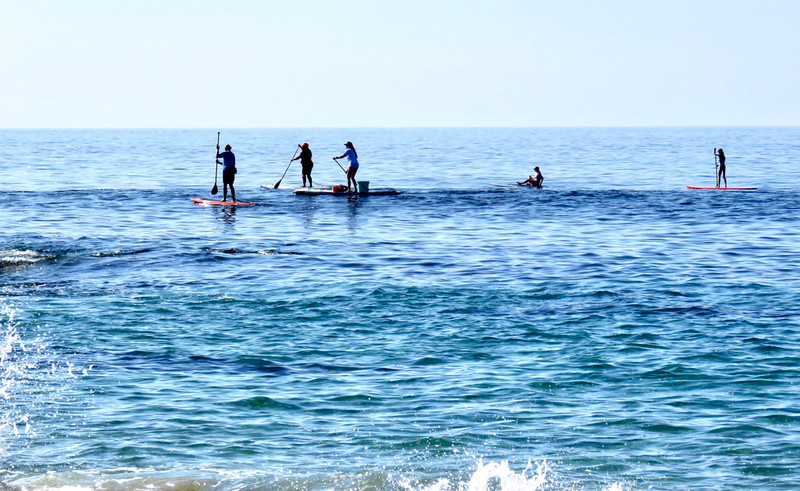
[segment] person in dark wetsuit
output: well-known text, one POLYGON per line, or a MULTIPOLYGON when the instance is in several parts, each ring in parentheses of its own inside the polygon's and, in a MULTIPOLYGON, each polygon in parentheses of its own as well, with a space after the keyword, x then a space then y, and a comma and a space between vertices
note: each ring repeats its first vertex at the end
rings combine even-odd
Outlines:
POLYGON ((720 187, 720 178, 722 178, 724 182, 726 188, 727 188, 726 167, 725 163, 726 159, 724 152, 722 148, 717 148, 714 153, 718 158, 718 165, 717 172, 716 187, 720 187))
POLYGON ((302 177, 303 187, 306 187, 306 178, 308 178, 308 187, 312 187, 313 185, 311 173, 313 167, 312 154, 311 150, 309 148, 309 144, 305 142, 297 146, 301 148, 300 154, 291 160, 301 160, 302 170, 302 177))
POLYGON ((536 188, 542 188, 542 183, 544 178, 540 171, 538 166, 534 168, 534 176, 529 176, 526 180, 521 182, 517 182, 518 185, 523 185, 532 186, 536 188))
POLYGON ((231 151, 231 145, 225 145, 225 151, 221 153, 219 151, 219 146, 217 146, 217 153, 216 158, 222 158, 223 172, 223 201, 227 201, 227 191, 228 187, 230 185, 232 201, 236 202, 234 185, 235 175, 237 172, 235 164, 235 156, 231 151))

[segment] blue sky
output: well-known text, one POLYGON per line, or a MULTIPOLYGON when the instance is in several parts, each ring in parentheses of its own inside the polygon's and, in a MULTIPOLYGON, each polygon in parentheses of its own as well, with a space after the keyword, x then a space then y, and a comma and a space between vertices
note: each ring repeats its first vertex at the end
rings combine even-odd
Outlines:
POLYGON ((258 127, 539 126, 697 126, 800 125, 800 35, 800 2, 795 0, 633 0, 409 1, 135 0, 3 0, 0 21, 0 128, 200 127, 205 128, 258 127))

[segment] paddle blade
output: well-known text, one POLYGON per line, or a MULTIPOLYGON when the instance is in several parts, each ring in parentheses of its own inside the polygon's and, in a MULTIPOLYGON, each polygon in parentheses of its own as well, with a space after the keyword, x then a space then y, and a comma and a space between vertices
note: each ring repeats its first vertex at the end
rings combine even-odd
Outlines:
POLYGON ((279 186, 282 180, 282 179, 275 183, 275 184, 273 188, 276 189, 278 189, 279 186))
POLYGON ((216 195, 218 192, 218 187, 216 182, 212 188, 211 193, 212 195, 216 195))

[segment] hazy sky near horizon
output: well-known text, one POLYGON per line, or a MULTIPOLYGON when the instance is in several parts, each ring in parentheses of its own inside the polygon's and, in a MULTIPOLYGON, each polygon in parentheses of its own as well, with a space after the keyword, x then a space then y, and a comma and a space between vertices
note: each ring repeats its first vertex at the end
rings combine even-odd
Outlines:
POLYGON ((0 0, 0 66, 0 128, 259 127, 541 126, 697 126, 800 125, 800 0, 489 0, 406 0, 279 1, 267 0, 0 0))

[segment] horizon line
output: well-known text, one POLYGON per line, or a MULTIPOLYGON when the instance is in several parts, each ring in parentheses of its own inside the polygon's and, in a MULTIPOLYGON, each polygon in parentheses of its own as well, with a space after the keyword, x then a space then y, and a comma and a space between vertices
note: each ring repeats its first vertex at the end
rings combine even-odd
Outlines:
POLYGON ((605 126, 597 125, 560 125, 546 126, 542 125, 522 126, 492 126, 408 126, 404 125, 394 126, 222 126, 216 127, 202 126, 51 126, 34 127, 36 126, 6 127, 0 126, 0 131, 66 130, 211 130, 220 128, 228 130, 335 130, 346 129, 350 130, 363 129, 498 129, 641 129, 653 129, 660 128, 667 129, 690 128, 714 128, 718 129, 731 128, 800 128, 800 124, 794 125, 765 125, 755 124, 751 125, 609 125, 605 126))

